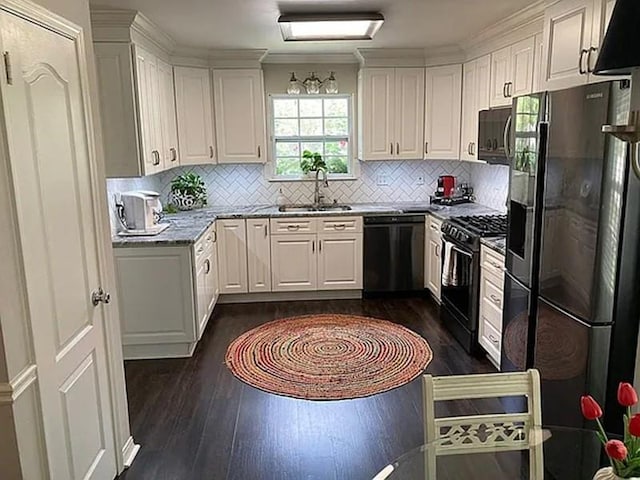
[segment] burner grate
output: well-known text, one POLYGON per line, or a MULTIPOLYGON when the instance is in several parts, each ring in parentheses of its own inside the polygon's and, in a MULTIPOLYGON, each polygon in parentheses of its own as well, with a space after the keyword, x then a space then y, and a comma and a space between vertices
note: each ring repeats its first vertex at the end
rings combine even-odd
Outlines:
POLYGON ((473 234, 481 237, 500 236, 506 235, 507 231, 507 215, 477 215, 475 216, 470 216, 456 217, 451 220, 464 228, 473 234))

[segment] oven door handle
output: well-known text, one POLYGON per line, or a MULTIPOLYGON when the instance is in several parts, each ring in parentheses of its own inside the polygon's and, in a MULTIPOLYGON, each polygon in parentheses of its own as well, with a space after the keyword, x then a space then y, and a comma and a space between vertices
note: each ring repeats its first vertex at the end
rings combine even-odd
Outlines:
POLYGON ((461 254, 470 258, 473 258, 473 254, 465 251, 461 250, 454 245, 451 249, 461 254))

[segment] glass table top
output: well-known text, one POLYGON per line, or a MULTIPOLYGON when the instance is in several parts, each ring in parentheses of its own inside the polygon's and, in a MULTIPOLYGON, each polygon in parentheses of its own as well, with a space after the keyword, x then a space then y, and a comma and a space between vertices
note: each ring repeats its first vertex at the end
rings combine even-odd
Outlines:
POLYGON ((486 441, 471 440, 468 436, 465 440, 454 442, 443 440, 423 445, 406 453, 384 468, 373 480, 524 480, 592 480, 594 474, 600 467, 608 465, 608 461, 594 431, 557 427, 535 427, 515 432, 505 432, 494 432, 489 430, 480 436, 486 441))

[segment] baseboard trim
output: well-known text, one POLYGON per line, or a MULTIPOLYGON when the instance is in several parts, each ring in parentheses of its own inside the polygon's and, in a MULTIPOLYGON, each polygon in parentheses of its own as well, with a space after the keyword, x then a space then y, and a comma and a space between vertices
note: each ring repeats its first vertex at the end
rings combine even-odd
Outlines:
POLYGON ((192 356, 198 341, 188 343, 169 343, 147 344, 135 344, 123 345, 123 356, 124 360, 154 359, 171 358, 186 358, 192 356))
POLYGON ((140 449, 140 445, 135 443, 133 438, 131 435, 127 440, 122 448, 122 452, 123 464, 125 469, 129 468, 132 464, 140 449))
POLYGON ((362 290, 337 290, 333 291, 318 291, 296 292, 280 292, 219 295, 218 304, 232 304, 245 303, 268 302, 293 301, 328 300, 357 299, 362 299, 362 290))

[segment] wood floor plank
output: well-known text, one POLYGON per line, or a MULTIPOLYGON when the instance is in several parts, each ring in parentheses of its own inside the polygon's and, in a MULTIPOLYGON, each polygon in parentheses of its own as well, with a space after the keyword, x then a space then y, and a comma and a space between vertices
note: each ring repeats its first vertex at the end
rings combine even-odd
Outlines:
MULTIPOLYGON (((470 357, 449 334, 439 320, 438 307, 432 300, 423 298, 403 298, 218 305, 192 358, 185 359, 132 361, 125 362, 132 434, 142 449, 132 466, 118 480, 366 480, 399 455, 423 442, 421 379, 391 391, 365 398, 340 401, 306 401, 273 395, 246 385, 235 378, 225 366, 224 357, 229 343, 239 335, 259 325, 280 318, 318 313, 345 313, 389 320, 409 328, 426 338, 435 356, 426 371, 435 375, 490 372, 495 370, 486 359, 470 357)), ((479 411, 477 405, 465 401, 437 406, 439 414, 473 413, 479 411)), ((482 408, 493 408, 495 404, 488 402, 482 408)))

